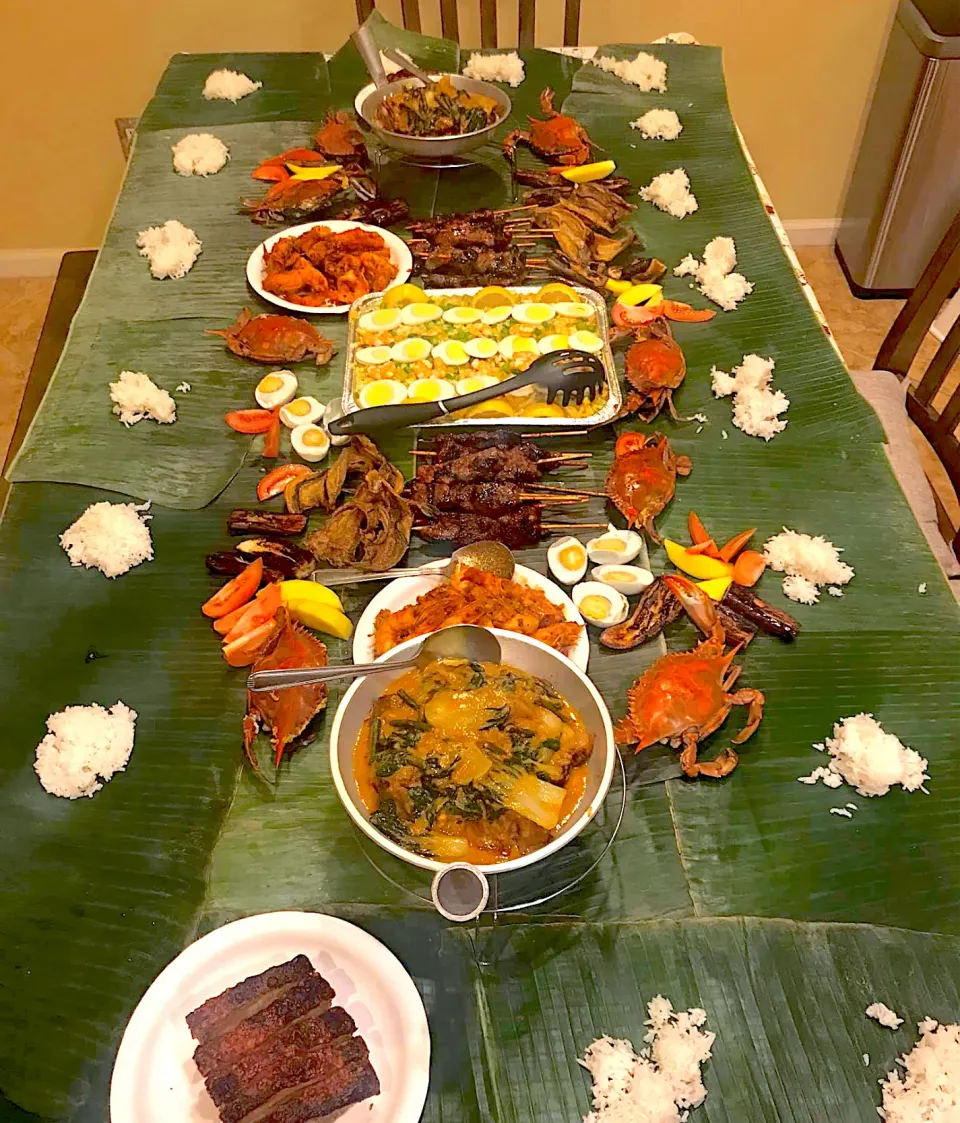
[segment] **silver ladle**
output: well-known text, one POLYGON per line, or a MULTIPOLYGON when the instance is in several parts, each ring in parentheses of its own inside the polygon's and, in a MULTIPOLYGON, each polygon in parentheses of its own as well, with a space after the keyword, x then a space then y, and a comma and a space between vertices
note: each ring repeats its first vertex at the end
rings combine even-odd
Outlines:
POLYGON ((262 692, 316 684, 344 677, 352 678, 384 671, 393 671, 417 666, 421 668, 438 659, 463 659, 473 662, 500 663, 501 653, 499 641, 488 629, 472 625, 458 625, 435 632, 428 636, 412 656, 404 660, 317 668, 297 668, 254 671, 248 677, 247 686, 250 691, 262 692))

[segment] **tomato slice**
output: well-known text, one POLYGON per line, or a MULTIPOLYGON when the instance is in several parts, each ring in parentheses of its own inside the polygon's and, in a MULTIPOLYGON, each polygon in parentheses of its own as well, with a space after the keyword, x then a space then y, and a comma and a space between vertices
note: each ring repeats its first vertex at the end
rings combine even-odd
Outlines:
POLYGON ((263 559, 258 557, 239 574, 220 589, 202 605, 201 611, 207 616, 214 619, 227 615, 250 600, 260 585, 263 574, 263 559))
POLYGON ((659 318, 661 314, 660 306, 651 308, 641 305, 632 306, 624 304, 617 300, 611 310, 611 318, 618 327, 629 328, 640 326, 650 323, 659 318))
POLYGON ((266 434, 262 456, 264 458, 274 459, 279 455, 281 427, 280 416, 279 417, 280 409, 278 408, 272 411, 273 417, 271 425, 266 434))
POLYGON ((271 619, 251 631, 247 632, 235 641, 223 645, 223 655, 226 661, 230 666, 239 667, 246 666, 251 664, 273 636, 275 629, 275 622, 271 619))
POLYGON ((273 411, 261 409, 236 410, 227 414, 224 419, 227 425, 235 431, 246 434, 258 434, 265 433, 273 426, 274 416, 273 411))
POLYGON ((288 483, 294 480, 303 479, 315 473, 306 464, 291 463, 276 467, 262 477, 257 486, 257 498, 261 501, 265 501, 283 493, 288 483))
POLYGON ((234 622, 232 627, 225 635, 224 643, 229 644, 266 622, 273 620, 282 601, 280 584, 270 584, 260 591, 253 601, 244 606, 239 616, 234 622))
POLYGON ((252 609, 266 599, 276 598, 278 605, 281 599, 278 584, 268 584, 261 588, 254 598, 226 615, 215 620, 213 626, 216 632, 223 636, 228 635, 241 618, 252 609))

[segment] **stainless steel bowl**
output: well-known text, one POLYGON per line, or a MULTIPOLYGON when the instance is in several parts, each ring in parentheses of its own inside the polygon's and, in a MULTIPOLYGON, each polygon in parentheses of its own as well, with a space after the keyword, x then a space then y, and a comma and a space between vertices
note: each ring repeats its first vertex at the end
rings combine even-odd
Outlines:
POLYGON ((510 98, 496 85, 450 73, 449 77, 455 88, 489 97, 496 101, 498 108, 496 120, 482 129, 469 133, 436 137, 411 136, 383 129, 375 121, 376 111, 384 99, 404 87, 424 85, 419 79, 412 78, 375 88, 363 100, 360 109, 363 120, 381 139, 386 146, 408 155, 424 158, 440 159, 458 156, 477 148, 489 140, 491 135, 508 116, 512 108, 510 98))

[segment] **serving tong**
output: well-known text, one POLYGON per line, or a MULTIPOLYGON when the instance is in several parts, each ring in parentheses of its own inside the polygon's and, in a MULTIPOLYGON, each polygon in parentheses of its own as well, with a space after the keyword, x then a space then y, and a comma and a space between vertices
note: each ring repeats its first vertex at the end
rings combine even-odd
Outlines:
POLYGON ((345 436, 374 433, 418 425, 514 392, 528 385, 540 385, 546 389, 548 403, 552 403, 559 396, 564 406, 572 400, 580 404, 587 396, 591 401, 601 390, 607 377, 602 361, 595 355, 573 349, 563 349, 539 357, 524 371, 492 386, 466 394, 430 402, 371 407, 352 412, 330 423, 329 431, 332 435, 345 436))

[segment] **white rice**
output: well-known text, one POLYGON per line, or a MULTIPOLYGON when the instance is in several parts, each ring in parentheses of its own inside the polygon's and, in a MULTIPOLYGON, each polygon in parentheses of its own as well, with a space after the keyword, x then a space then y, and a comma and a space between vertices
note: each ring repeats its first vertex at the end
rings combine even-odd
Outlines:
POLYGON ((205 176, 216 174, 226 163, 229 155, 227 146, 216 137, 208 133, 188 134, 172 147, 174 169, 179 174, 185 176, 196 175, 205 176))
POLYGON ((790 401, 780 390, 774 391, 770 387, 775 362, 771 359, 752 354, 744 356, 742 363, 729 374, 714 367, 711 372, 713 392, 717 398, 733 395, 733 423, 748 435, 760 437, 768 441, 787 426, 787 421, 779 416, 789 407, 790 401))
POLYGON ((110 397, 114 404, 113 411, 124 425, 129 427, 145 417, 150 418, 160 423, 173 423, 176 419, 176 406, 173 398, 167 391, 159 387, 143 372, 122 371, 117 382, 110 382, 110 397))
POLYGON ((91 797, 117 772, 125 769, 133 748, 137 713, 119 701, 108 710, 96 704, 85 706, 71 706, 46 718, 48 733, 37 746, 34 768, 43 787, 51 794, 70 799, 86 796, 91 797))
POLYGON ((701 292, 725 311, 733 311, 739 302, 752 292, 754 287, 742 274, 733 271, 737 261, 735 244, 733 238, 721 236, 713 239, 704 249, 702 262, 692 255, 686 255, 674 270, 676 276, 693 276, 701 292))
POLYGON ((172 278, 181 279, 191 268, 202 250, 202 244, 194 231, 176 220, 169 220, 161 226, 147 228, 138 234, 137 243, 140 255, 149 258, 151 274, 158 279, 172 278))
POLYGON ((60 542, 73 567, 99 568, 108 578, 118 577, 142 562, 153 558, 152 539, 145 520, 151 517, 144 513, 150 505, 120 504, 98 502, 87 508, 81 515, 60 537, 60 542))
POLYGON ((826 767, 817 767, 807 776, 797 777, 798 781, 807 785, 812 785, 817 784, 818 780, 823 782, 826 787, 834 789, 842 786, 843 782, 842 776, 837 772, 832 771, 826 767))
MULTIPOLYGON (((833 726, 833 736, 826 739, 825 746, 831 757, 828 772, 839 776, 862 796, 883 796, 897 783, 906 791, 916 791, 928 779, 926 759, 914 750, 903 745, 897 737, 884 731, 871 714, 862 713, 855 716, 842 719, 833 726)), ((817 769, 811 775, 822 779, 823 769, 817 769)), ((827 786, 838 786, 833 780, 827 786)))
POLYGON ((691 34, 686 32, 669 33, 655 40, 654 43, 686 45, 698 45, 699 41, 691 34))
POLYGON ((175 392, 182 393, 187 393, 191 391, 191 384, 185 381, 184 381, 175 386, 175 392))
POLYGON ((845 808, 841 807, 830 807, 829 813, 849 819, 853 817, 851 812, 845 808))
POLYGON ((478 80, 492 82, 501 82, 515 88, 523 82, 525 75, 524 62, 515 50, 505 54, 485 55, 477 53, 472 54, 462 72, 464 76, 478 80))
MULTIPOLYGON (((782 585, 785 595, 799 603, 814 604, 819 601, 819 586, 839 587, 850 582, 856 574, 853 568, 840 560, 840 550, 822 536, 812 536, 784 528, 782 532, 768 540, 764 547, 764 553, 768 563, 773 570, 787 574, 782 585)), ((835 596, 840 592, 839 588, 831 594, 835 596)))
POLYGON ((206 79, 202 93, 204 98, 210 100, 218 99, 227 100, 235 103, 262 87, 262 82, 254 82, 245 74, 229 69, 219 69, 212 72, 206 79))
POLYGON ((630 128, 639 130, 642 136, 647 139, 675 140, 679 135, 683 127, 678 116, 675 111, 668 109, 656 108, 649 111, 630 123, 630 128))
POLYGON ((687 1118, 689 1109, 700 1106, 707 1094, 701 1078, 700 1065, 710 1058, 716 1034, 700 1030, 706 1019, 706 1012, 701 1009, 674 1012, 670 1001, 658 995, 648 1005, 646 1047, 636 1054, 630 1041, 605 1036, 593 1042, 580 1062, 590 1073, 593 1080, 593 1111, 586 1116, 584 1123, 680 1123, 687 1118))
POLYGON ((699 204, 690 189, 690 180, 684 168, 677 168, 673 171, 657 175, 650 184, 640 190, 640 196, 674 217, 681 219, 697 210, 699 204))
POLYGON ((905 1070, 903 1075, 895 1068, 881 1082, 882 1104, 877 1113, 888 1123, 952 1123, 960 1117, 960 1024, 940 1025, 932 1018, 926 1018, 917 1025, 921 1037, 917 1045, 896 1062, 905 1070))
MULTIPOLYGON (((386 75, 389 76, 396 73, 406 68, 386 57, 383 51, 379 51, 380 61, 386 75)), ((407 53, 401 50, 397 49, 396 53, 409 62, 413 61, 407 53)))
POLYGON ((667 64, 649 53, 639 52, 635 58, 630 60, 615 59, 608 56, 596 56, 591 60, 594 65, 607 72, 612 73, 626 82, 637 86, 645 92, 655 91, 664 93, 667 88, 667 64))
POLYGON ((881 1002, 874 1002, 866 1008, 865 1012, 866 1016, 876 1020, 880 1025, 895 1031, 902 1024, 904 1019, 899 1017, 897 1013, 881 1002))

